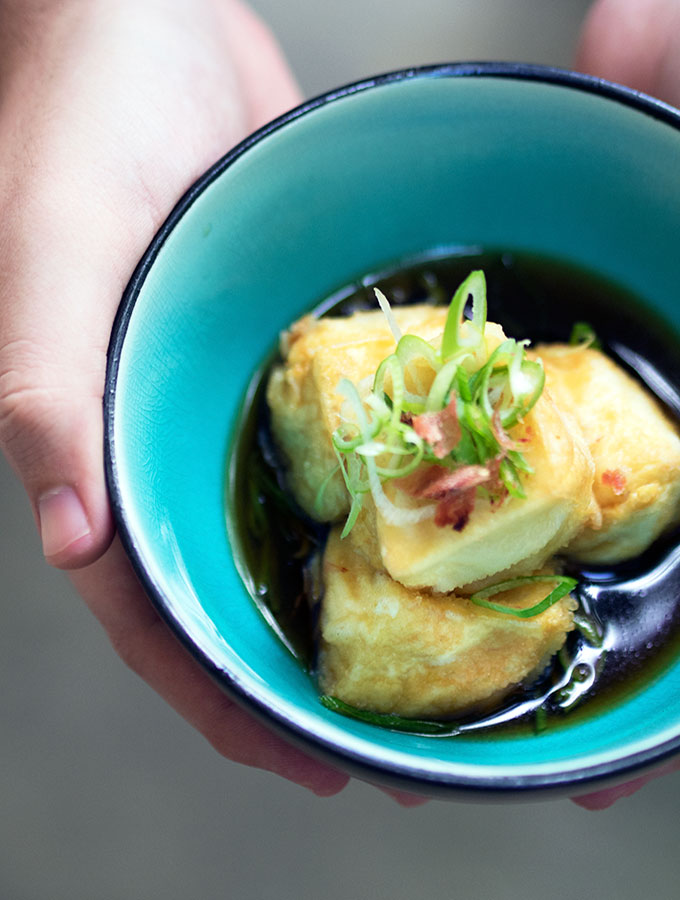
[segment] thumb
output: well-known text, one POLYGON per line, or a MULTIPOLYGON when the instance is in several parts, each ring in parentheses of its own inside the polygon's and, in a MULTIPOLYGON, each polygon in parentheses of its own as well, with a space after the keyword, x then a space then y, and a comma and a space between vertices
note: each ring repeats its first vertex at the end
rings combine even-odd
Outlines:
POLYGON ((23 482, 32 504, 47 562, 62 568, 76 568, 94 561, 109 545, 114 531, 104 479, 102 401, 108 331, 119 285, 109 274, 89 270, 78 257, 84 246, 72 240, 54 240, 55 225, 51 234, 43 228, 40 244, 23 247, 30 239, 4 240, 2 257, 7 260, 0 285, 0 447, 23 482), (102 285, 112 285, 110 301, 102 297, 102 285), (93 303, 92 297, 99 297, 105 302, 93 303))
POLYGON ((652 95, 671 104, 680 105, 680 0, 598 0, 591 9, 585 21, 576 55, 575 65, 579 70, 620 83, 652 95))

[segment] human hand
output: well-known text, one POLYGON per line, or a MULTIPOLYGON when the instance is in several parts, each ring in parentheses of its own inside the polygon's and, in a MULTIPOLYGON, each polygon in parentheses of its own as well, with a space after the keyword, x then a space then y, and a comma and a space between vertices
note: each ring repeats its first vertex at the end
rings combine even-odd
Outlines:
POLYGON ((165 628, 138 585, 114 531, 103 475, 101 402, 110 329, 123 289, 136 263, 176 200, 199 174, 249 131, 299 102, 298 90, 270 34, 246 7, 235 0, 5 0, 0 6, 0 198, 3 217, 0 253, 0 444, 26 487, 40 531, 45 556, 52 565, 70 569, 75 585, 104 626, 121 657, 229 758, 272 770, 325 796, 339 791, 347 777, 303 755, 253 720, 222 693, 165 628))
MULTIPOLYGON (((598 0, 592 7, 584 25, 574 65, 578 70, 629 86, 680 107, 680 0, 598 0)), ((595 810, 607 808, 619 799, 632 794, 654 778, 680 770, 680 760, 674 760, 647 774, 619 786, 579 797, 574 799, 576 803, 588 809, 595 810)))
POLYGON ((623 84, 680 107, 680 0, 598 0, 591 8, 584 24, 576 54, 575 66, 577 70, 623 84))

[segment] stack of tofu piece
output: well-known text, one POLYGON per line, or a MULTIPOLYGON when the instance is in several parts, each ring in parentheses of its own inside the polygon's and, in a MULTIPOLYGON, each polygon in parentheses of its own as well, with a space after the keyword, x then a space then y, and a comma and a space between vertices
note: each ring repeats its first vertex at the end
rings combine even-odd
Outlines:
MULTIPOLYGON (((590 563, 614 564, 638 555, 680 518, 680 441, 677 428, 652 395, 607 356, 590 346, 539 345, 530 354, 543 361, 547 386, 531 411, 510 432, 533 471, 522 478, 526 499, 508 497, 500 504, 481 497, 464 528, 438 527, 432 519, 404 525, 391 523, 367 495, 357 522, 345 538, 340 536, 351 501, 338 465, 330 436, 342 425, 345 399, 337 388, 342 377, 369 386, 381 361, 393 351, 395 340, 385 316, 378 309, 344 317, 302 318, 281 337, 283 362, 272 371, 267 390, 273 434, 284 459, 291 491, 309 517, 332 524, 323 560, 324 591, 320 621, 319 689, 356 707, 405 716, 448 717, 493 707, 507 692, 541 672, 572 630, 575 601, 568 595, 537 616, 523 619, 474 606, 468 598, 473 591, 517 576, 555 573, 562 557, 590 563)), ((423 304, 394 309, 398 329, 436 343, 444 330, 447 308, 423 304)), ((546 594, 546 584, 530 583, 498 595, 498 602, 520 608, 533 606, 546 594)), ((501 327, 487 322, 484 337, 488 354, 505 339, 501 327)))

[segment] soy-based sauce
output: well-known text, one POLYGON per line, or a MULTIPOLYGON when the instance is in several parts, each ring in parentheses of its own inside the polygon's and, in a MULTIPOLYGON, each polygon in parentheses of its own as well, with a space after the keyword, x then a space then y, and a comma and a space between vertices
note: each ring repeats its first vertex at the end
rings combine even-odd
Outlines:
MULTIPOLYGON (((670 326, 652 315, 633 294, 597 275, 564 263, 522 253, 483 252, 427 259, 417 264, 362 278, 321 303, 318 311, 338 316, 376 307, 373 286, 378 286, 394 304, 424 302, 448 303, 455 290, 472 269, 484 269, 487 282, 488 320, 500 323, 508 336, 539 342, 568 342, 575 321, 585 321, 593 328, 605 352, 647 386, 665 406, 672 417, 680 421, 680 345, 670 326)), ((455 722, 457 737, 483 729, 488 736, 529 729, 540 730, 596 712, 640 690, 676 658, 680 648, 680 529, 675 529, 635 560, 609 567, 566 565, 564 571, 580 580, 574 595, 579 600, 583 628, 571 632, 563 649, 538 680, 507 697, 499 709, 455 722)), ((264 390, 271 359, 257 375, 257 389, 241 423, 240 440, 232 459, 234 494, 232 500, 241 557, 251 595, 289 649, 314 676, 316 616, 322 591, 318 565, 328 529, 307 519, 286 489, 284 467, 270 436, 264 390)))

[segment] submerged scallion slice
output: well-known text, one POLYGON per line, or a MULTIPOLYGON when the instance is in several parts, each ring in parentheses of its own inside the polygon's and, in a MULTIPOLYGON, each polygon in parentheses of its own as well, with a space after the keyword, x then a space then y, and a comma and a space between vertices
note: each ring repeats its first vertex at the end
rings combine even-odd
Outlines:
POLYGON ((545 575, 523 576, 497 583, 474 593, 469 598, 472 603, 478 606, 501 613, 521 618, 529 618, 539 615, 557 602, 577 586, 578 581, 565 575, 545 575), (527 584, 544 583, 556 583, 555 588, 542 600, 531 607, 522 609, 492 602, 486 598, 527 584))
POLYGON ((353 719, 392 730, 417 734, 430 735, 452 736, 460 733, 457 724, 428 720, 411 719, 392 714, 384 714, 358 708, 348 704, 336 697, 328 695, 321 695, 319 699, 323 706, 332 711, 353 719))

